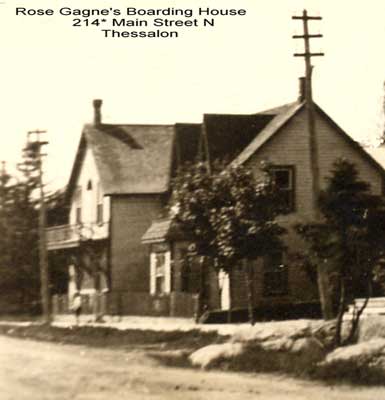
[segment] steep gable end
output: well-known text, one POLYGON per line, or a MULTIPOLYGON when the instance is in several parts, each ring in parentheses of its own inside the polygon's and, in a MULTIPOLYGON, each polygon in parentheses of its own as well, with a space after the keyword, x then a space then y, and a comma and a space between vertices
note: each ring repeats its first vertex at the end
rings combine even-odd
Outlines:
POLYGON ((130 194, 165 193, 169 188, 174 135, 174 127, 167 125, 111 125, 103 124, 98 126, 86 125, 83 130, 68 187, 67 199, 71 199, 87 149, 92 152, 105 194, 130 194))
POLYGON ((69 180, 66 190, 65 195, 65 202, 68 206, 74 193, 81 168, 87 148, 87 144, 84 132, 82 133, 76 153, 69 180))
MULTIPOLYGON (((310 148, 305 107, 300 105, 288 108, 286 112, 272 120, 235 162, 242 162, 254 169, 256 175, 261 174, 261 163, 266 162, 291 172, 291 186, 293 201, 293 210, 307 217, 312 217, 312 183, 310 148)), ((371 157, 351 138, 323 111, 317 105, 315 115, 315 122, 317 138, 319 177, 319 182, 321 189, 326 183, 326 177, 330 175, 334 162, 339 158, 345 158, 355 164, 363 180, 369 182, 374 193, 381 194, 384 175, 384 169, 371 157)))
POLYGON ((316 111, 335 131, 352 149, 354 151, 363 159, 367 162, 373 167, 381 174, 385 176, 385 171, 383 166, 356 141, 341 128, 323 109, 316 104, 316 111))
POLYGON ((262 112, 261 115, 266 115, 270 116, 270 120, 254 139, 251 142, 235 159, 232 164, 236 165, 243 164, 268 141, 296 115, 303 107, 303 102, 295 102, 283 106, 262 112))
MULTIPOLYGON (((290 121, 302 111, 302 126, 300 127, 306 134, 307 130, 304 102, 295 102, 273 109, 262 112, 261 114, 274 114, 274 116, 266 126, 240 154, 233 162, 235 165, 247 162, 250 157, 257 152, 268 142, 281 132, 290 121)), ((315 117, 317 122, 324 121, 329 125, 332 130, 337 135, 356 152, 376 169, 381 174, 385 174, 384 168, 369 154, 341 128, 338 125, 331 117, 315 103, 315 117)), ((322 132, 317 134, 318 139, 322 141, 322 132)), ((292 140, 297 140, 294 136, 292 140)), ((319 127, 316 126, 317 132, 319 127)), ((336 148, 333 153, 338 149, 336 148)))

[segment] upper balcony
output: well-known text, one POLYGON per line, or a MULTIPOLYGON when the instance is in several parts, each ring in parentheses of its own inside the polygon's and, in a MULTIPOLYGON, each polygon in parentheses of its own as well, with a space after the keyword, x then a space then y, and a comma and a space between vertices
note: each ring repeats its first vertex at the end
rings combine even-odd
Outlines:
POLYGON ((50 227, 46 229, 46 235, 47 249, 52 250, 76 247, 78 246, 81 240, 98 240, 108 238, 109 234, 109 222, 105 222, 100 224, 94 223, 85 223, 73 225, 63 225, 50 227))

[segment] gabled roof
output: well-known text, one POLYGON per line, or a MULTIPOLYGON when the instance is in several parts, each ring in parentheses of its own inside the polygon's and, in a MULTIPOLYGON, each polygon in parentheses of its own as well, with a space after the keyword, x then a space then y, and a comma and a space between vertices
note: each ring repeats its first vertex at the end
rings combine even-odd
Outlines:
POLYGON ((361 155, 365 159, 381 173, 385 178, 385 170, 384 165, 381 164, 371 155, 356 141, 341 128, 331 117, 316 104, 315 105, 317 110, 319 114, 329 122, 339 133, 342 137, 346 141, 360 153, 361 155))
POLYGON ((98 126, 86 125, 83 130, 77 154, 68 186, 67 200, 70 198, 76 182, 84 156, 86 147, 89 146, 93 154, 105 194, 131 194, 162 193, 167 191, 169 186, 173 142, 174 138, 174 127, 170 125, 117 125, 103 124, 98 126))
POLYGON ((212 161, 217 159, 230 162, 238 155, 254 140, 273 118, 273 115, 265 114, 249 114, 245 115, 227 114, 204 114, 204 122, 206 130, 208 145, 210 152, 210 158, 212 161))
MULTIPOLYGON (((179 165, 188 162, 195 162, 202 147, 201 139, 202 129, 202 123, 178 123, 174 125, 115 125, 110 124, 88 125, 84 127, 70 179, 67 192, 67 202, 71 198, 81 167, 87 146, 92 150, 105 195, 129 194, 164 193, 168 191, 171 177, 179 165)), ((270 115, 249 115, 210 114, 203 116, 209 145, 211 160, 220 159, 231 160, 243 150, 274 116, 270 115)))
POLYGON ((195 162, 199 151, 200 138, 202 127, 200 123, 175 123, 176 139, 175 143, 176 147, 176 163, 179 165, 189 162, 191 163, 195 162))
MULTIPOLYGON (((172 175, 177 166, 187 161, 194 162, 201 148, 202 124, 149 125, 101 124, 99 125, 88 125, 84 127, 68 187, 66 196, 67 202, 71 198, 81 167, 87 146, 91 149, 99 174, 104 193, 109 195, 132 194, 160 194, 168 191, 172 175)), ((205 114, 204 121, 211 160, 220 159, 230 161, 234 164, 241 164, 245 162, 284 127, 304 106, 304 102, 298 101, 255 114, 243 115, 219 114, 205 114)), ((328 121, 350 145, 356 148, 367 160, 384 174, 383 167, 333 121, 319 106, 315 105, 316 112, 328 121)))
POLYGON ((302 102, 294 102, 272 109, 267 110, 260 113, 260 115, 266 115, 270 116, 270 119, 266 126, 262 129, 254 139, 239 155, 233 162, 234 165, 242 164, 248 160, 254 153, 283 127, 303 106, 305 104, 302 102))
POLYGON ((385 169, 385 146, 383 145, 376 147, 364 147, 364 150, 385 169))
MULTIPOLYGON (((253 140, 235 159, 232 163, 234 165, 239 165, 245 162, 284 127, 296 114, 305 107, 305 102, 296 101, 279 107, 261 112, 260 114, 264 114, 273 115, 273 117, 263 130, 258 133, 253 140)), ((316 104, 314 104, 316 112, 329 122, 340 135, 346 141, 353 147, 371 164, 382 174, 385 175, 385 164, 380 163, 363 149, 360 144, 355 141, 328 115, 316 104)))

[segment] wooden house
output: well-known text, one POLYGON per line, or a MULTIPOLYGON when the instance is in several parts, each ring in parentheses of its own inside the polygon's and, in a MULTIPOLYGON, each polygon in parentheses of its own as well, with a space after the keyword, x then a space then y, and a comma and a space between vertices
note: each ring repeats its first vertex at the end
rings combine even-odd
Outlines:
MULTIPOLYGON (((147 125, 104 124, 101 119, 101 101, 94 101, 95 115, 93 124, 84 127, 67 190, 67 202, 69 206, 69 225, 50 227, 47 232, 51 263, 59 256, 66 260, 69 270, 69 295, 75 291, 95 293, 95 282, 99 282, 97 291, 106 293, 107 312, 114 314, 159 315, 192 317, 197 311, 197 294, 200 285, 205 285, 207 290, 206 309, 211 310, 224 310, 230 307, 241 310, 247 307, 246 285, 242 271, 234 272, 230 305, 228 276, 209 271, 203 280, 196 263, 186 263, 190 243, 167 216, 166 208, 170 195, 170 183, 178 167, 186 162, 195 160, 203 145, 201 132, 205 132, 210 159, 226 159, 229 163, 244 164, 252 168, 258 177, 261 162, 268 162, 273 166, 276 182, 290 211, 279 221, 289 229, 285 239, 288 249, 285 254, 277 253, 263 260, 255 260, 253 284, 256 309, 267 309, 273 305, 291 307, 318 303, 317 286, 310 274, 301 267, 296 260, 295 253, 303 244, 291 228, 294 223, 311 220, 314 216, 310 148, 304 97, 301 92, 298 101, 251 115, 205 114, 201 124, 147 125), (83 264, 88 265, 89 277, 84 274, 80 288, 76 264, 88 254, 83 264), (98 268, 92 269, 92 263, 98 263, 98 268)), ((315 105, 315 123, 317 136, 319 184, 322 188, 336 158, 345 157, 356 165, 362 179, 370 182, 373 192, 381 194, 384 188, 384 169, 328 116, 321 108, 315 105)))

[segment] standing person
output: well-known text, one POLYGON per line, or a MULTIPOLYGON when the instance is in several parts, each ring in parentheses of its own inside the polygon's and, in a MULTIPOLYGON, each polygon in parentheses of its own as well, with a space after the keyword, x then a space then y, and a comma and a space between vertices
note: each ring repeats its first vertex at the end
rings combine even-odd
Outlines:
POLYGON ((79 323, 79 319, 81 314, 82 302, 81 296, 79 292, 75 292, 72 302, 72 311, 74 312, 76 319, 76 325, 80 324, 79 323))

